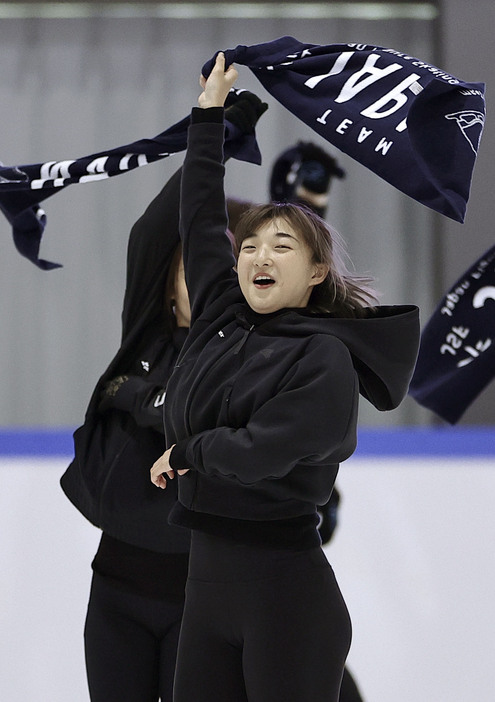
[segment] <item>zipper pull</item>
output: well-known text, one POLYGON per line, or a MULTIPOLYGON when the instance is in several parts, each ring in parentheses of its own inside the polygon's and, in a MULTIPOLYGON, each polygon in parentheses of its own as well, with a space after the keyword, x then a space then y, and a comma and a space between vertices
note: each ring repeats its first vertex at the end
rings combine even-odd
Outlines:
POLYGON ((254 323, 250 328, 245 330, 243 335, 242 337, 238 343, 234 348, 234 355, 238 355, 244 346, 246 342, 248 337, 255 327, 254 323))

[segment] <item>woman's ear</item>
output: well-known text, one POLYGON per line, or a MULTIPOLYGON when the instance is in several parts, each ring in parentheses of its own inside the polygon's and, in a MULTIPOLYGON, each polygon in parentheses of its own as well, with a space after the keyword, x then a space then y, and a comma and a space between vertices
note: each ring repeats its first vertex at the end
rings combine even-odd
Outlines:
POLYGON ((311 282, 311 286, 315 286, 323 282, 327 276, 329 272, 329 268, 328 264, 324 263, 316 263, 315 266, 315 271, 312 277, 311 282))

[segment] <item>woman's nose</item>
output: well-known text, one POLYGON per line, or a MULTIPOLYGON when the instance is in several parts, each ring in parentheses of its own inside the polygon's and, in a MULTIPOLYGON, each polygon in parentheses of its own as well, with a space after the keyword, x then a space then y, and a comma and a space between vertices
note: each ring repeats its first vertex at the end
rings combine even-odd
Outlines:
POLYGON ((271 263, 270 252, 264 247, 258 249, 255 260, 255 265, 259 266, 270 265, 271 263))

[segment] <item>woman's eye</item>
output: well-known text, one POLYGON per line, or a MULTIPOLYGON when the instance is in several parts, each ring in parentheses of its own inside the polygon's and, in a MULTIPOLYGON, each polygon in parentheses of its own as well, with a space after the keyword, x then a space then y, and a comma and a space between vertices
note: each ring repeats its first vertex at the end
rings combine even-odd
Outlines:
POLYGON ((286 245, 278 245, 274 248, 279 249, 290 249, 290 247, 286 245))

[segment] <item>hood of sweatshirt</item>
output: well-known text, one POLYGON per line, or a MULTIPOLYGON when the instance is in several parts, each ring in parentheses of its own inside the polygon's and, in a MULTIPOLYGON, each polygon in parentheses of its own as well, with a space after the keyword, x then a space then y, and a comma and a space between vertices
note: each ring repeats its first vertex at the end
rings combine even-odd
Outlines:
POLYGON ((365 316, 360 318, 337 318, 329 314, 313 313, 308 310, 282 310, 272 315, 259 315, 249 310, 237 313, 237 323, 246 328, 256 325, 257 333, 266 335, 305 336, 312 334, 327 334, 335 336, 345 344, 351 355, 359 380, 360 393, 380 411, 396 409, 407 393, 417 358, 420 337, 419 310, 414 304, 369 308, 365 316))

